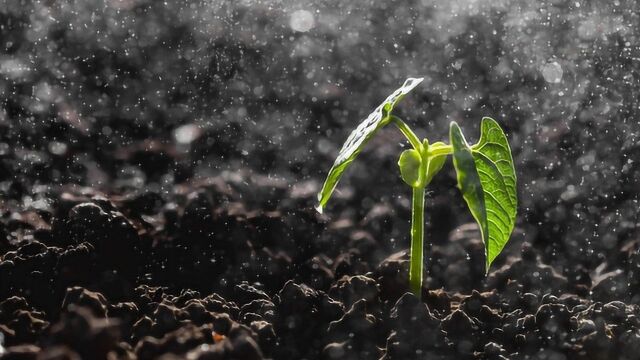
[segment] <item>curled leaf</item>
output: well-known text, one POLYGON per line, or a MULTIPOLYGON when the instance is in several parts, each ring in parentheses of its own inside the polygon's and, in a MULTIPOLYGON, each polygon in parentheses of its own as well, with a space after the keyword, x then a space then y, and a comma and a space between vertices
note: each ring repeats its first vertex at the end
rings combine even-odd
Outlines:
POLYGON ((480 178, 476 169, 474 160, 471 149, 463 135, 459 126, 454 121, 450 125, 450 140, 453 150, 453 161, 457 176, 458 186, 462 193, 464 199, 472 215, 478 224, 480 229, 483 240, 485 240, 489 233, 486 208, 484 198, 484 194, 480 178))
POLYGON ((479 142, 472 146, 468 145, 458 125, 452 121, 450 132, 450 137, 453 150, 453 157, 458 179, 458 185, 469 208, 480 229, 485 246, 486 262, 486 271, 500 253, 509 239, 515 224, 515 219, 517 211, 516 176, 510 149, 505 135, 495 120, 488 118, 483 118, 481 126, 481 136, 479 142))
POLYGON ((328 201, 344 171, 361 151, 364 146, 377 131, 389 122, 389 115, 397 103, 408 93, 424 80, 422 78, 408 78, 403 85, 389 96, 364 120, 359 124, 355 130, 351 133, 342 147, 332 167, 329 172, 321 190, 318 194, 319 205, 316 209, 321 213, 324 206, 328 201))
POLYGON ((420 175, 422 159, 420 154, 417 150, 413 149, 409 149, 402 152, 398 162, 402 179, 408 185, 412 187, 418 186, 420 182, 420 175))
MULTIPOLYGON (((434 156, 429 156, 428 162, 426 168, 425 182, 424 186, 427 186, 432 180, 435 175, 440 171, 444 164, 447 158, 448 154, 444 154, 440 155, 434 156)), ((437 142, 429 146, 431 150, 446 146, 447 145, 441 142, 437 142)))

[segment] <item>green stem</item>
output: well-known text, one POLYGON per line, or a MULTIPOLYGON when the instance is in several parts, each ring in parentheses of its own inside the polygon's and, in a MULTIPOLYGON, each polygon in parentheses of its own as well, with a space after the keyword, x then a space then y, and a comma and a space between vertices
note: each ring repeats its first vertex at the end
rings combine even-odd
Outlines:
POLYGON ((410 257, 410 270, 409 277, 410 291, 420 299, 422 291, 423 265, 423 247, 424 225, 424 201, 425 189, 423 186, 413 187, 412 206, 411 242, 410 257))
POLYGON ((429 155, 433 157, 443 155, 449 155, 453 153, 453 149, 451 145, 448 145, 440 147, 436 148, 433 148, 429 150, 429 155))
POLYGON ((406 123, 396 116, 390 114, 390 119, 396 126, 405 136, 414 148, 416 150, 422 153, 422 145, 419 139, 406 123))

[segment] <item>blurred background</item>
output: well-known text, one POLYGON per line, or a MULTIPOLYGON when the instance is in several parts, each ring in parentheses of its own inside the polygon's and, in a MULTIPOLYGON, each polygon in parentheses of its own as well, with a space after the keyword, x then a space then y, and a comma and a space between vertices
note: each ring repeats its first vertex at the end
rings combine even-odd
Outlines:
MULTIPOLYGON (((217 175, 240 183, 251 177, 289 191, 267 194, 274 209, 293 195, 306 197, 309 207, 347 133, 407 77, 424 76, 425 82, 401 103, 397 113, 421 135, 433 141, 445 140, 450 120, 458 121, 471 141, 476 139, 481 116, 492 116, 503 126, 512 146, 519 182, 520 203, 517 232, 541 250, 547 262, 571 275, 578 263, 591 271, 607 269, 607 260, 622 256, 618 250, 637 239, 640 156, 640 91, 639 4, 635 1, 527 1, 521 0, 411 1, 162 1, 141 0, 33 1, 8 0, 0 4, 0 203, 3 209, 51 208, 57 186, 93 187, 109 193, 154 192, 169 197, 174 185, 217 175)), ((392 225, 378 229, 406 246, 410 191, 400 181, 395 163, 405 141, 395 129, 388 128, 372 141, 343 179, 328 211, 330 218, 347 213, 362 221, 385 214, 392 225)), ((450 165, 434 182, 427 203, 432 243, 446 241, 446 233, 457 224, 471 221, 456 190, 450 165)), ((248 181, 244 192, 251 198, 252 186, 248 181)))

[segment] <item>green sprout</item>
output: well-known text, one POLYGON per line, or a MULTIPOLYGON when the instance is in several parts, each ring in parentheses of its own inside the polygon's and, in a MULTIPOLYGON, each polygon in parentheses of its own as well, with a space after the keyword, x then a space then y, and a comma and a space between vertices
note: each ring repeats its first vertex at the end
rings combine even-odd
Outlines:
POLYGON ((448 155, 452 155, 459 189, 473 217, 478 224, 485 247, 485 273, 507 243, 514 227, 517 209, 516 176, 509 144, 504 133, 496 121, 488 117, 482 118, 480 140, 475 144, 470 146, 465 139, 460 128, 455 121, 450 123, 450 145, 438 141, 432 144, 425 138, 422 142, 403 120, 392 114, 392 110, 403 97, 423 81, 423 78, 409 78, 365 119, 350 135, 341 149, 318 195, 319 204, 317 210, 321 212, 331 196, 342 174, 358 155, 364 146, 380 128, 392 123, 403 133, 413 148, 401 152, 398 164, 402 180, 413 189, 412 210, 409 285, 410 291, 420 298, 421 294, 423 271, 424 205, 425 189, 437 173, 441 170, 448 155))

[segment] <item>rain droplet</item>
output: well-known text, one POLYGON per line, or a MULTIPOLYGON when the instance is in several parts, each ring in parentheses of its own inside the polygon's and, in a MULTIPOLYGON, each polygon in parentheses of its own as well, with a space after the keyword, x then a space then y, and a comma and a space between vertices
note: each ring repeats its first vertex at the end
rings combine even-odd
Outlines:
POLYGON ((546 64, 542 66, 541 71, 544 78, 548 83, 560 83, 562 79, 563 74, 563 70, 561 66, 558 62, 553 61, 546 64))
POLYGON ((315 21, 314 17, 312 13, 306 10, 297 10, 291 14, 290 19, 290 26, 292 30, 300 32, 306 32, 312 29, 315 25, 315 21))
POLYGON ((196 125, 192 124, 188 124, 181 126, 174 130, 174 137, 177 142, 181 144, 189 144, 200 136, 201 132, 200 128, 196 125))

